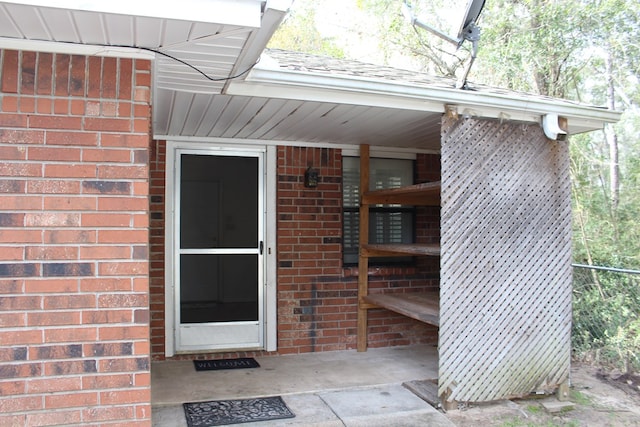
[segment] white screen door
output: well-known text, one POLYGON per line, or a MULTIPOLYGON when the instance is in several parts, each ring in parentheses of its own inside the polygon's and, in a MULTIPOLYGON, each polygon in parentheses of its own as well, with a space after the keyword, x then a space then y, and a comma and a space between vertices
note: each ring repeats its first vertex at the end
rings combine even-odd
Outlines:
POLYGON ((175 157, 176 190, 174 202, 175 216, 174 233, 174 293, 175 344, 177 352, 262 348, 264 340, 263 272, 264 224, 263 192, 263 152, 257 152, 177 149, 175 157))

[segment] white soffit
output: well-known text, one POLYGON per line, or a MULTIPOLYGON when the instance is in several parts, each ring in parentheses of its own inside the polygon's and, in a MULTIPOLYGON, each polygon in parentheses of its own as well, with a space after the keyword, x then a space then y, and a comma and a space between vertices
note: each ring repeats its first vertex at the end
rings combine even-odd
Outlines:
POLYGON ((234 81, 229 86, 227 94, 262 96, 276 98, 342 103, 437 113, 443 113, 451 108, 454 113, 476 117, 491 118, 529 123, 541 123, 542 115, 555 114, 568 119, 569 133, 574 134, 601 129, 603 124, 619 121, 620 112, 563 100, 486 87, 480 87, 469 90, 462 90, 440 84, 423 84, 394 80, 363 77, 346 74, 317 72, 280 67, 278 63, 264 54, 261 62, 241 81, 234 81))
POLYGON ((154 129, 168 129, 183 118, 183 112, 190 111, 193 117, 204 113, 192 109, 198 105, 182 104, 181 100, 191 98, 180 94, 205 94, 209 97, 223 92, 230 77, 241 76, 253 66, 289 8, 293 0, 184 0, 171 2, 143 0, 25 0, 19 1, 0 2, 0 48, 42 51, 68 54, 154 58, 154 129), (163 102, 168 99, 178 100, 178 104, 172 104, 167 109, 163 102))
POLYGON ((150 53, 158 60, 155 66, 156 88, 175 90, 205 90, 211 93, 219 93, 225 82, 212 82, 206 79, 197 71, 183 63, 189 63, 214 79, 223 79, 230 76, 251 34, 260 27, 262 16, 262 0, 182 0, 178 2, 155 2, 144 0, 119 0, 97 1, 68 0, 40 1, 27 0, 18 2, 0 2, 0 47, 29 50, 43 50, 62 53, 79 54, 115 55, 129 48, 148 57, 150 53), (182 63, 165 55, 180 59, 182 63))
POLYGON ((399 148, 410 148, 435 151, 440 149, 441 114, 361 105, 243 96, 231 96, 225 95, 211 96, 204 94, 162 91, 156 101, 155 108, 159 117, 171 117, 170 121, 153 126, 157 137, 168 136, 174 137, 178 136, 195 138, 204 140, 210 137, 252 141, 271 141, 278 144, 351 145, 365 142, 372 145, 399 148))
POLYGON ((169 1, 145 0, 12 0, 14 1, 1 2, 8 8, 26 7, 22 10, 43 10, 43 8, 56 9, 62 12, 69 11, 83 11, 101 14, 115 14, 131 16, 215 23, 230 25, 256 28, 260 26, 260 12, 262 0, 191 0, 169 1))

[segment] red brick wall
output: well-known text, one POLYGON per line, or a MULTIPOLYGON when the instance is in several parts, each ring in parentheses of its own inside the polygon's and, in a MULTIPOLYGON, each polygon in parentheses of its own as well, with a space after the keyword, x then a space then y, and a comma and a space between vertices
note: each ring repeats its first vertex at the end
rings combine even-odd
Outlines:
MULTIPOLYGON (((278 354, 350 349, 355 348, 357 303, 357 267, 342 267, 342 150, 316 148, 278 147, 277 237, 278 271, 278 354), (311 165, 319 171, 320 182, 317 188, 304 188, 304 171, 311 165)), ((164 178, 166 146, 163 142, 156 142, 152 153, 151 172, 151 270, 152 344, 153 358, 164 359, 164 178)), ((437 342, 437 329, 433 327, 385 310, 370 310, 369 345, 373 347, 437 342)), ((437 288, 439 276, 439 258, 425 258, 418 261, 415 266, 387 268, 374 267, 370 269, 370 288, 384 288, 396 292, 426 288, 437 288)), ((439 208, 418 208, 416 217, 418 241, 435 243, 439 242, 439 208)), ((439 156, 420 154, 416 162, 416 179, 420 182, 438 180, 440 176, 439 156)), ((198 355, 198 357, 224 357, 256 355, 265 353, 242 352, 210 355, 198 355)))
POLYGON ((355 282, 343 279, 341 246, 342 226, 342 165, 341 150, 315 148, 280 147, 278 151, 277 240, 278 268, 278 352, 283 353, 296 353, 343 349, 353 342, 353 333, 355 329, 355 317, 351 316, 357 297, 355 282), (319 182, 316 188, 304 188, 304 173, 310 165, 319 171, 319 182))
POLYGON ((0 425, 42 425, 57 424, 94 425, 113 422, 129 425, 150 425, 150 393, 148 284, 148 158, 150 115, 150 61, 77 56, 0 50, 0 331, 0 425))
MULTIPOLYGON (((278 153, 278 304, 278 353, 292 353, 352 349, 356 346, 357 281, 357 267, 342 267, 342 150, 287 147, 280 147, 278 153), (310 165, 319 170, 320 182, 316 189, 304 188, 304 172, 310 165)), ((437 342, 437 330, 433 327, 385 310, 369 310, 369 347, 380 347, 437 342)), ((438 287, 438 260, 434 259, 409 267, 373 267, 369 269, 371 289, 382 288, 395 292, 438 287)), ((439 157, 421 155, 417 163, 418 179, 428 180, 439 179, 439 157)), ((433 208, 419 210, 417 222, 425 224, 434 216, 433 208)), ((421 231, 423 237, 439 241, 439 228, 421 231)))
POLYGON ((165 205, 164 201, 165 189, 166 154, 166 141, 153 141, 151 151, 150 174, 150 276, 151 343, 151 349, 153 357, 159 359, 164 358, 165 350, 165 291, 164 287, 165 235, 165 205))

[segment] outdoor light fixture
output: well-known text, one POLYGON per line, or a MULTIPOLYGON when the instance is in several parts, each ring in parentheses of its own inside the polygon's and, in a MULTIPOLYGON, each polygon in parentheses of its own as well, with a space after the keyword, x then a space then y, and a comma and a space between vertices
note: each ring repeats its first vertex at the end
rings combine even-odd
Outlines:
POLYGON ((308 167, 304 175, 304 186, 308 188, 313 188, 317 187, 319 179, 319 173, 317 169, 313 169, 312 167, 308 167))
POLYGON ((407 3, 407 0, 404 0, 402 7, 402 12, 408 22, 423 29, 428 31, 446 41, 455 45, 460 48, 465 40, 472 42, 472 50, 471 57, 463 75, 457 83, 456 88, 461 89, 465 89, 468 75, 477 55, 478 45, 480 38, 480 29, 476 24, 486 0, 469 0, 467 6, 466 12, 462 20, 459 32, 456 38, 451 37, 440 31, 426 24, 413 15, 411 8, 407 3))

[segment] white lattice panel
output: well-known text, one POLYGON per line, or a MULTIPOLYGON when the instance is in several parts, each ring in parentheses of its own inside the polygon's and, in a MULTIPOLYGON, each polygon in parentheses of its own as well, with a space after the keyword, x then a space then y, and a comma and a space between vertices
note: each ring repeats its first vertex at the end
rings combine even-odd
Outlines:
POLYGON ((571 212, 568 143, 547 140, 539 126, 467 118, 444 118, 442 131, 441 290, 439 344, 439 395, 446 395, 448 401, 479 402, 526 395, 537 390, 553 390, 568 379, 570 362, 571 300, 571 212))

